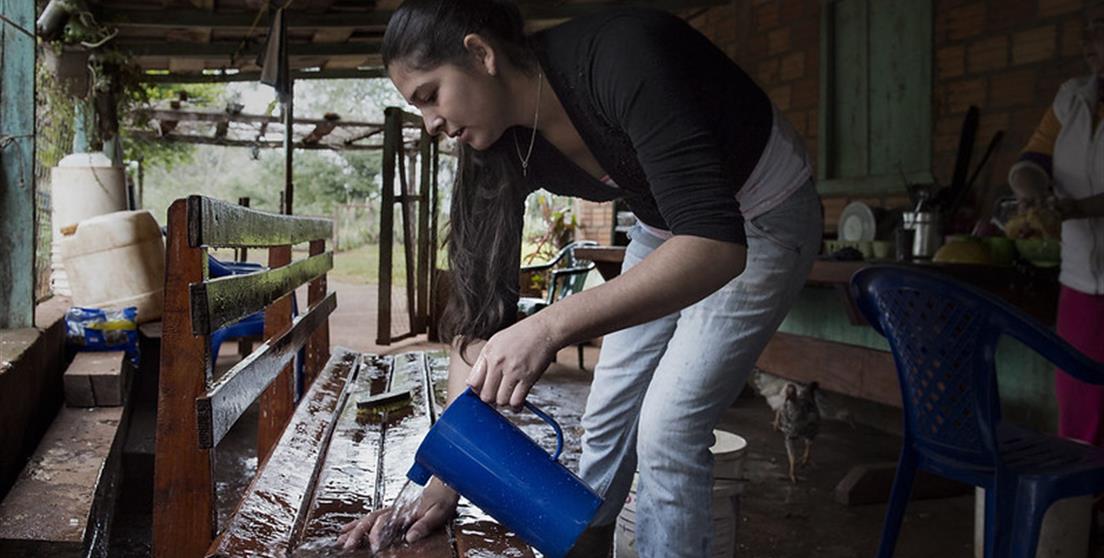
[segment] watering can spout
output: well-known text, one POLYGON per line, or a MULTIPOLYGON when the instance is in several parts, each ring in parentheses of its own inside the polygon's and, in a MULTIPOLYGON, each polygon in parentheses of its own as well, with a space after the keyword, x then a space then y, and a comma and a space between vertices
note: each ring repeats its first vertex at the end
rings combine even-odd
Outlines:
POLYGON ((421 486, 425 486, 430 479, 431 475, 430 471, 416 461, 407 473, 407 477, 413 482, 421 486))

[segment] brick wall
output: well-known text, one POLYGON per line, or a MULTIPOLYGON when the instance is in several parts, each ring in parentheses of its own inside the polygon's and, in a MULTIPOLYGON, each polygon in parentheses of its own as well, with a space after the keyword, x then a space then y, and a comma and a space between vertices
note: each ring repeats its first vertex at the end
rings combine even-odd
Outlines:
POLYGON ((599 203, 576 199, 574 203, 574 210, 580 226, 575 236, 575 240, 592 240, 604 245, 610 245, 613 241, 612 236, 614 215, 613 202, 599 203))
MULTIPOLYGON (((976 165, 993 134, 1000 128, 1006 131, 1004 142, 975 186, 977 196, 990 200, 1006 181, 1007 173, 1063 81, 1088 71, 1081 57, 1082 10, 1086 0, 932 0, 935 17, 933 32, 933 174, 940 183, 950 183, 962 120, 971 103, 981 107, 981 117, 972 165, 976 165)), ((771 97, 806 140, 806 146, 815 159, 818 137, 820 0, 734 0, 726 6, 685 11, 681 14, 744 68, 771 97)), ((825 200, 830 229, 843 206, 853 198, 843 197, 825 200)), ((860 198, 875 205, 892 206, 904 203, 902 196, 860 198)), ((612 220, 612 208, 604 209, 612 220)))
POLYGON ((974 152, 974 166, 996 130, 1005 129, 1006 136, 990 167, 974 186, 982 197, 991 199, 999 186, 1006 184, 1008 170, 1050 104, 1061 82, 1088 71, 1081 54, 1084 0, 936 0, 934 30, 935 54, 935 81, 933 95, 935 122, 933 146, 934 174, 941 183, 948 183, 952 174, 962 119, 968 106, 973 103, 981 108, 981 120, 974 152))
POLYGON ((820 2, 816 0, 743 0, 706 10, 684 14, 690 23, 707 36, 741 66, 769 95, 794 126, 805 138, 809 152, 815 155, 817 148, 819 89, 819 48, 820 2))

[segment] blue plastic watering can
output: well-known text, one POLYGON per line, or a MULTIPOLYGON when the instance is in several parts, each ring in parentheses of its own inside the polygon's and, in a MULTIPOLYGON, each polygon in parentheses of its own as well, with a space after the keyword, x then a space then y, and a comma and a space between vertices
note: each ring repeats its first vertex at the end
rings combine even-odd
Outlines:
POLYGON ((548 557, 559 558, 565 556, 588 525, 602 503, 602 499, 558 460, 563 446, 563 433, 556 421, 528 401, 525 406, 555 429, 558 447, 553 455, 549 454, 491 406, 485 403, 469 388, 453 401, 426 435, 417 451, 414 464, 408 473, 410 481, 423 485, 435 476, 548 557))

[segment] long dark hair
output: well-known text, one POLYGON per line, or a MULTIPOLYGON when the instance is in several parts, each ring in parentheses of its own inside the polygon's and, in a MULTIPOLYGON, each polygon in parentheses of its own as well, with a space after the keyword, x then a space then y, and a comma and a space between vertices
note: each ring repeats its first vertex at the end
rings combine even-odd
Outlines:
MULTIPOLYGON (((481 152, 461 144, 459 169, 452 197, 449 231, 447 241, 453 288, 441 327, 444 336, 458 341, 462 350, 474 339, 485 339, 516 320, 524 204, 527 189, 510 145, 500 139, 493 147, 481 152)), ((447 63, 469 68, 473 60, 462 42, 465 36, 476 32, 506 55, 508 60, 523 71, 535 71, 537 64, 525 34, 521 15, 514 3, 504 0, 407 0, 391 15, 381 49, 385 68, 396 61, 417 70, 429 70, 447 63)))

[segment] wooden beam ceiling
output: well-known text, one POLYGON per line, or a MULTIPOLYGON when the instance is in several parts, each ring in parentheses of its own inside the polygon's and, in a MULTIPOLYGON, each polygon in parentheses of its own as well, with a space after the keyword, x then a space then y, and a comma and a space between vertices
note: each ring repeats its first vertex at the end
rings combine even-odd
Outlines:
MULTIPOLYGON (((260 77, 255 58, 263 47, 269 17, 262 11, 245 9, 219 10, 221 3, 210 0, 191 0, 196 9, 179 8, 159 9, 157 3, 140 0, 116 0, 99 10, 98 20, 121 31, 115 44, 123 52, 131 53, 139 67, 145 71, 146 81, 154 83, 201 83, 243 81, 255 81, 260 77)), ((308 3, 287 12, 290 63, 293 79, 357 79, 383 77, 380 58, 382 34, 399 0, 378 0, 373 3, 308 3)), ((521 0, 520 7, 531 31, 548 27, 563 20, 616 7, 633 6, 680 12, 728 4, 728 0, 600 0, 589 2, 550 2, 546 0, 521 0)))
MULTIPOLYGON (((144 41, 140 42, 120 41, 115 46, 121 51, 137 56, 165 56, 177 58, 209 58, 235 55, 242 59, 254 60, 264 46, 261 42, 254 41, 243 46, 241 41, 204 43, 144 41)), ((381 42, 375 41, 352 41, 341 43, 302 43, 289 41, 287 46, 289 56, 308 56, 379 55, 381 42)))
MULTIPOLYGON (((260 71, 223 72, 225 71, 209 71, 205 73, 196 73, 182 74, 162 72, 144 74, 143 81, 150 83, 215 83, 260 81, 260 71)), ((369 79, 386 77, 382 68, 367 68, 363 69, 317 70, 291 70, 291 77, 296 80, 305 79, 369 79)))
MULTIPOLYGON (((117 27, 165 28, 198 27, 217 29, 251 29, 257 13, 244 11, 224 12, 199 10, 118 8, 104 8, 100 20, 107 25, 117 27)), ((595 13, 615 7, 634 6, 673 11, 729 4, 727 0, 650 0, 616 1, 605 0, 585 3, 553 3, 545 1, 534 1, 523 3, 519 6, 527 20, 559 20, 595 13)), ((289 29, 306 28, 342 28, 385 27, 393 11, 389 10, 379 10, 355 12, 330 12, 322 13, 291 10, 287 12, 289 29)))

